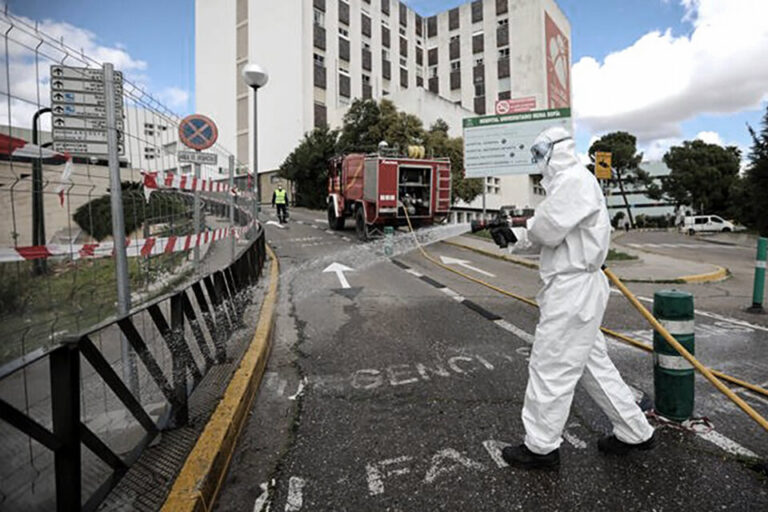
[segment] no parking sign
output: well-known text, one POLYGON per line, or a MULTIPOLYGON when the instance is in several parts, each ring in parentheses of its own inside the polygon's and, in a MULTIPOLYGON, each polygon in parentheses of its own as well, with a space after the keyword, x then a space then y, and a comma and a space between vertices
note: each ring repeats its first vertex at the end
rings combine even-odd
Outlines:
POLYGON ((197 114, 186 116, 181 122, 178 131, 180 140, 188 147, 200 151, 209 148, 216 142, 218 135, 218 131, 214 122, 209 118, 203 115, 197 114))

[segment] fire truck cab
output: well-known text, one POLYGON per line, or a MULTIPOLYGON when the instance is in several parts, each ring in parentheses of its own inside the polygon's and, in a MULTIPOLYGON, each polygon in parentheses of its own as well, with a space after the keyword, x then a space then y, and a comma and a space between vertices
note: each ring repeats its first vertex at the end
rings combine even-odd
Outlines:
POLYGON ((332 158, 330 162, 328 193, 328 222, 331 229, 343 230, 346 218, 354 219, 357 236, 362 240, 381 233, 384 226, 396 226, 406 225, 405 208, 414 227, 445 221, 449 211, 451 196, 451 172, 449 159, 423 159, 386 156, 379 153, 369 154, 355 153, 332 158))

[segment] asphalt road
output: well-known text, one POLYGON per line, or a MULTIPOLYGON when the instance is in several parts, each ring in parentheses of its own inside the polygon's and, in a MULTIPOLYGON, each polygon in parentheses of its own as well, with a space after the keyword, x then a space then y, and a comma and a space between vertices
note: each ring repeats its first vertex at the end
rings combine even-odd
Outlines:
MULTIPOLYGON (((617 244, 631 249, 670 256, 679 259, 680 275, 690 273, 685 271, 685 262, 690 261, 709 263, 727 268, 730 273, 729 278, 724 281, 699 285, 675 285, 678 288, 687 290, 694 294, 697 308, 713 311, 751 323, 756 322, 768 326, 768 318, 747 313, 746 309, 752 304, 756 247, 749 247, 747 241, 727 245, 711 236, 690 236, 672 232, 630 232, 618 239, 617 244)), ((640 292, 651 297, 656 285, 637 286, 640 292)))
MULTIPOLYGON (((561 451, 562 468, 557 472, 526 472, 505 467, 498 454, 502 445, 521 442, 523 430, 520 414, 527 375, 527 358, 538 311, 438 267, 406 247, 390 260, 377 244, 360 245, 352 232, 328 233, 323 214, 298 210, 284 229, 268 224, 268 237, 281 260, 281 284, 274 344, 266 374, 216 505, 218 510, 380 510, 403 511, 444 510, 684 510, 705 509, 768 510, 768 479, 743 462, 744 456, 768 456, 768 435, 702 379, 697 380, 696 416, 709 419, 693 423, 698 432, 667 426, 659 428, 659 448, 622 459, 599 455, 594 443, 611 425, 583 392, 577 391, 561 451), (352 268, 340 278, 336 272, 322 272, 335 262, 352 268)), ((762 385, 768 377, 768 361, 764 355, 768 326, 744 322, 717 309, 697 314, 697 353, 705 363, 762 385)), ((436 242, 428 248, 433 255, 463 260, 466 272, 531 298, 539 287, 537 272, 436 242)), ((608 345, 612 358, 645 407, 653 393, 651 355, 611 340, 608 345)), ((647 338, 650 331, 622 297, 613 294, 604 325, 647 338)), ((768 415, 768 402, 745 392, 742 396, 764 415, 768 415)))

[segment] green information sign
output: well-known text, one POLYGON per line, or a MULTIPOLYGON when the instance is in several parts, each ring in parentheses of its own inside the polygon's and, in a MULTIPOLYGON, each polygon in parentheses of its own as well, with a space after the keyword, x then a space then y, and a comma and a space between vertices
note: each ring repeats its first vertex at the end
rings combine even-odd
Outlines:
POLYGON ((545 129, 554 126, 562 126, 572 133, 570 108, 565 108, 500 115, 493 115, 463 119, 465 171, 467 177, 479 177, 509 174, 533 174, 539 171, 532 163, 530 148, 536 136, 545 129))

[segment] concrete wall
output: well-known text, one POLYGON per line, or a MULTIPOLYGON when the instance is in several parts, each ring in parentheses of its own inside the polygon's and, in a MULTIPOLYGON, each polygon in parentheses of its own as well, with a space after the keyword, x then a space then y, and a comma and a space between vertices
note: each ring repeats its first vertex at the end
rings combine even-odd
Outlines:
MULTIPOLYGON (((109 178, 108 167, 82 164, 73 165, 72 180, 75 184, 67 188, 67 200, 63 208, 60 204, 56 189, 59 183, 59 178, 64 168, 63 165, 43 165, 43 176, 46 183, 43 190, 43 195, 46 241, 50 240, 59 231, 72 229, 73 234, 79 230, 77 224, 71 219, 78 207, 107 193, 109 178)), ((32 245, 32 169, 30 163, 18 163, 0 162, 0 239, 0 247, 27 246, 32 245), (14 232, 17 236, 14 244, 14 232)))
POLYGON ((235 100, 236 94, 235 33, 235 14, 236 0, 195 0, 195 88, 196 112, 208 116, 216 122, 219 130, 219 143, 234 153, 236 146, 236 117, 235 100))

